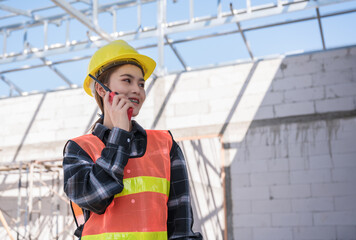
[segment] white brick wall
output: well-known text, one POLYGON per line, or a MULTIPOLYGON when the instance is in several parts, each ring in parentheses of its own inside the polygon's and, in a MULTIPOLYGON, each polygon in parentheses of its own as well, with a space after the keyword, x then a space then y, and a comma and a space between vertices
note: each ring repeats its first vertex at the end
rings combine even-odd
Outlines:
MULTIPOLYGON (((178 79, 173 75, 157 79, 147 98, 140 115, 135 119, 148 129, 156 122, 156 129, 171 129, 173 134, 177 138, 217 135, 224 129, 222 141, 231 144, 231 149, 224 149, 224 161, 231 177, 231 191, 228 195, 227 208, 232 220, 229 232, 235 239, 249 240, 264 239, 302 239, 306 240, 327 239, 356 239, 356 116, 356 47, 318 53, 279 58, 191 72, 182 73, 178 79)), ((42 98, 42 94, 0 100, 0 118, 5 126, 0 134, 0 162, 12 161, 18 149, 17 161, 61 158, 63 145, 66 140, 84 133, 96 111, 95 101, 84 94, 81 89, 70 90, 47 93, 37 115, 33 115, 42 98), (47 148, 41 151, 41 144, 46 144, 47 148)), ((203 159, 220 156, 220 151, 207 144, 201 150, 205 155, 193 150, 186 152, 192 180, 196 186, 193 190, 196 197, 198 219, 211 218, 203 228, 206 239, 215 239, 209 236, 224 229, 222 214, 223 210, 220 175, 216 175, 222 163, 210 163, 203 175, 201 167, 203 159), (215 213, 211 199, 220 203, 215 213), (213 180, 212 186, 205 185, 210 176, 213 180), (213 194, 206 189, 212 189, 217 192, 213 194), (201 209, 207 210, 212 215, 206 214, 201 209), (197 197, 205 195, 204 201, 197 197)), ((218 140, 212 145, 220 147, 218 140)))
POLYGON ((336 238, 336 228, 334 227, 320 227, 315 226, 311 227, 299 227, 294 229, 294 239, 307 240, 307 239, 324 240, 331 240, 338 239, 340 238, 336 238))

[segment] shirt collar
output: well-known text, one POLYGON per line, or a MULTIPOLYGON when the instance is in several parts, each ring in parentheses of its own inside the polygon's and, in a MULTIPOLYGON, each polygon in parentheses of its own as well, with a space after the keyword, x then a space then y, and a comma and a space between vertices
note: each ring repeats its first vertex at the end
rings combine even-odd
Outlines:
MULTIPOLYGON (((93 132, 92 133, 96 136, 102 140, 104 140, 105 137, 107 137, 111 130, 102 124, 101 123, 97 123, 94 128, 93 132)), ((131 131, 133 135, 140 134, 141 134, 147 137, 146 132, 136 121, 132 120, 132 131, 131 131)))

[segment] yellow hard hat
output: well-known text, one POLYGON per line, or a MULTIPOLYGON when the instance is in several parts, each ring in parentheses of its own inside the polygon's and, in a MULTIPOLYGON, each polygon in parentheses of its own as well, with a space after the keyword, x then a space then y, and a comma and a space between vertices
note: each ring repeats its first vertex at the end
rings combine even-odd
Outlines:
POLYGON ((123 40, 116 40, 104 46, 95 52, 91 58, 89 64, 86 77, 83 86, 85 91, 88 95, 92 96, 95 91, 93 81, 89 76, 89 74, 97 77, 99 72, 106 66, 115 62, 128 60, 129 61, 137 61, 142 68, 144 73, 144 80, 147 80, 153 72, 157 63, 154 60, 147 56, 139 54, 133 47, 123 40))

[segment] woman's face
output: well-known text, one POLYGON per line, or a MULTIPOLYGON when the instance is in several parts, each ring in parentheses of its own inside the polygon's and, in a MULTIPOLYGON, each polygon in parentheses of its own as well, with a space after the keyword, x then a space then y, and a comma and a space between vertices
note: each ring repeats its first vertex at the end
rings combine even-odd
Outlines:
POLYGON ((116 69, 111 75, 109 79, 109 87, 113 92, 117 92, 124 95, 129 98, 134 105, 133 112, 133 116, 137 116, 144 102, 146 97, 145 88, 145 81, 143 78, 142 70, 138 67, 130 64, 126 64, 116 69))

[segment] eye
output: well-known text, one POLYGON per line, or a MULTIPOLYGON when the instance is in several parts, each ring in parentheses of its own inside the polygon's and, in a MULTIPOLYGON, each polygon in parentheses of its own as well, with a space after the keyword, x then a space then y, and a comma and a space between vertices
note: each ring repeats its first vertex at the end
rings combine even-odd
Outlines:
POLYGON ((130 83, 131 83, 131 80, 129 79, 123 79, 123 81, 130 83))
POLYGON ((144 83, 140 83, 139 85, 142 89, 143 87, 144 89, 145 85, 144 83))

